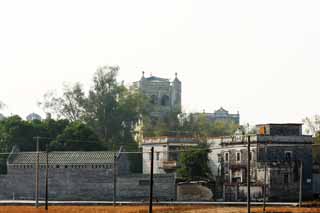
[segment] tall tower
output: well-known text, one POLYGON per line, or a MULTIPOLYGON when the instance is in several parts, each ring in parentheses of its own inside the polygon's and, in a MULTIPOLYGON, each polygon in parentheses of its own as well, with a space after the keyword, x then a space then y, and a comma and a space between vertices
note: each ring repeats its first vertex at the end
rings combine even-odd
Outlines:
POLYGON ((171 90, 171 104, 172 110, 179 112, 181 112, 181 81, 178 79, 177 74, 176 72, 175 74, 175 78, 172 83, 171 90))

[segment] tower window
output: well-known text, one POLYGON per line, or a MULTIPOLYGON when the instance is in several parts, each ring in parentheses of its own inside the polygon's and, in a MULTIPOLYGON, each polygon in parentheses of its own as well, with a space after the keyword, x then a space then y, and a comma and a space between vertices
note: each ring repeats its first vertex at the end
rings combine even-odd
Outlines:
POLYGON ((168 106, 169 104, 169 96, 167 95, 163 95, 161 99, 161 105, 164 106, 168 106))

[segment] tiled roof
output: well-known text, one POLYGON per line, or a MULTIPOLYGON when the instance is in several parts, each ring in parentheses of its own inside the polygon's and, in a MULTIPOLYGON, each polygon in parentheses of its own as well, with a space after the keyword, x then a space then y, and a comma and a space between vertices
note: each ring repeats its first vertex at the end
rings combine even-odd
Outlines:
MULTIPOLYGON (((49 164, 57 165, 86 164, 112 164, 114 160, 114 152, 50 152, 48 156, 49 164)), ((8 160, 8 164, 23 165, 30 165, 36 163, 37 156, 36 152, 19 152, 11 154, 8 160)), ((46 164, 46 152, 39 152, 39 158, 40 164, 46 164)))

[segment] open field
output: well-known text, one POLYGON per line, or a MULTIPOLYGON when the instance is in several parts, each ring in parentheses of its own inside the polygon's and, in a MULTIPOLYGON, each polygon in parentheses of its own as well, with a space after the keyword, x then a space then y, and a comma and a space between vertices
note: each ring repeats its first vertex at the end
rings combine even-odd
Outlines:
MULTIPOLYGON (((48 212, 53 213, 148 213, 148 206, 119 206, 115 207, 109 206, 50 206, 48 212)), ((196 213, 208 213, 206 212, 215 213, 231 213, 246 212, 246 207, 235 207, 201 206, 154 206, 154 212, 162 213, 163 212, 173 213, 177 212, 196 213)), ((31 206, 0 206, 0 213, 45 213, 44 207, 37 209, 31 206)), ((283 207, 268 207, 266 212, 275 213, 277 212, 282 213, 320 213, 320 208, 305 208, 283 207)), ((262 208, 252 208, 252 212, 255 213, 262 212, 262 208)))

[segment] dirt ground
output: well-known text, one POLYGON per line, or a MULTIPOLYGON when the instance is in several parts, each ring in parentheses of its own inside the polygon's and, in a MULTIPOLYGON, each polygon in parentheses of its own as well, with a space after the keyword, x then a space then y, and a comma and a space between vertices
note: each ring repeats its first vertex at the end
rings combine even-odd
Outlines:
MULTIPOLYGON (((148 213, 148 206, 119 206, 115 207, 109 206, 49 206, 48 212, 53 213, 148 213)), ((179 213, 183 212, 190 213, 244 213, 247 209, 244 207, 227 207, 205 206, 155 206, 153 209, 155 213, 161 213, 165 212, 172 213, 179 213)), ((42 207, 38 209, 34 207, 30 206, 0 206, 0 213, 46 213, 45 209, 42 207)), ((320 208, 305 208, 281 207, 269 207, 266 212, 279 213, 316 213, 320 213, 320 208)), ((255 213, 262 212, 262 208, 252 208, 252 212, 255 213)))

